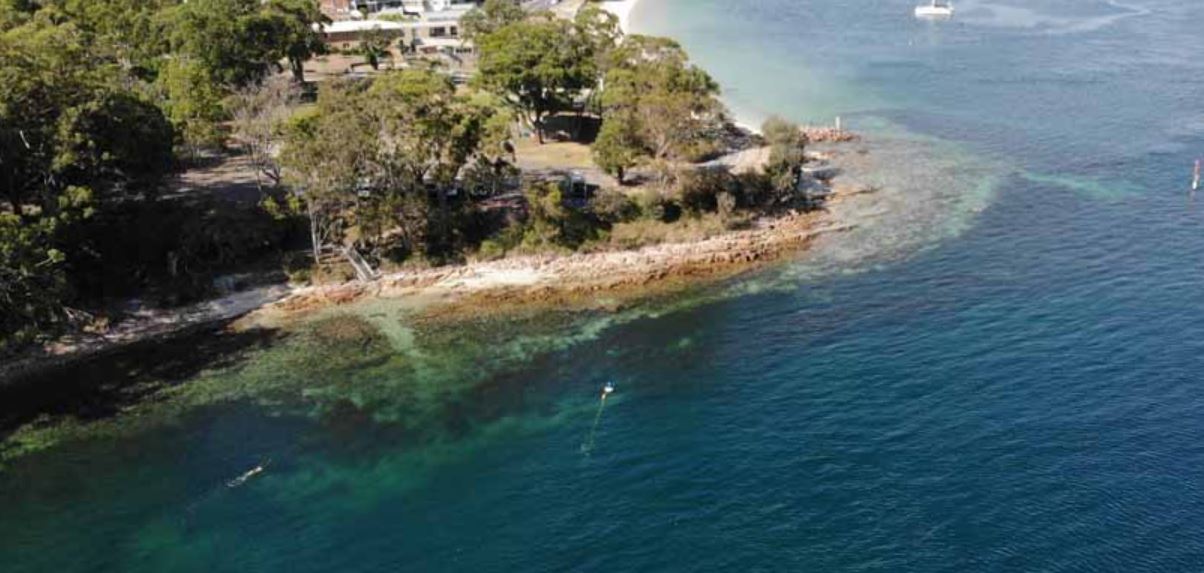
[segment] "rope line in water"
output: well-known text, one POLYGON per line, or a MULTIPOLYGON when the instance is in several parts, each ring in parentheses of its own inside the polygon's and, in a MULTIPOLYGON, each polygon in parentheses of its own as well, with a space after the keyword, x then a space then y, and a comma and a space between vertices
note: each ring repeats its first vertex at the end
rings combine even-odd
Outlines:
POLYGON ((601 398, 592 424, 586 440, 581 447, 582 452, 588 455, 594 449, 596 432, 607 400, 607 395, 604 394, 601 398))
POLYGON ((599 425, 601 417, 609 395, 614 392, 614 385, 608 382, 603 388, 600 398, 599 404, 592 424, 585 441, 581 447, 581 451, 587 455, 591 453, 594 448, 596 432, 599 425))

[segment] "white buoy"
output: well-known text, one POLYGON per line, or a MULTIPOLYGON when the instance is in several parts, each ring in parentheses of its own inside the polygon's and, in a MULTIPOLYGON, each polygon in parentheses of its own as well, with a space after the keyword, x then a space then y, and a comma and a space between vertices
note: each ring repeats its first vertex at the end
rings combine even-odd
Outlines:
POLYGON ((596 433, 609 395, 615 391, 614 383, 608 382, 603 387, 594 419, 586 438, 581 447, 581 451, 587 455, 591 453, 594 448, 596 433))

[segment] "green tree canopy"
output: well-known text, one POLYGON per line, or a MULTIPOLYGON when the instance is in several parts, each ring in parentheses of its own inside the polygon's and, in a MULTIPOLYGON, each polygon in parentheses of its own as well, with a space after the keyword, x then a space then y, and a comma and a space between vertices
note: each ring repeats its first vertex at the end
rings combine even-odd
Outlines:
POLYGON ((516 0, 486 0, 483 5, 474 8, 464 15, 460 22, 461 36, 470 41, 474 41, 494 32, 503 27, 524 20, 528 15, 516 0))
POLYGON ((101 200, 154 191, 171 167, 171 128, 157 108, 139 94, 125 87, 128 83, 117 67, 94 57, 85 44, 84 37, 72 24, 55 25, 40 18, 0 35, 0 98, 0 171, 6 179, 3 192, 9 208, 20 215, 33 205, 49 216, 58 212, 61 195, 71 188, 84 188, 101 200))
POLYGON ((300 77, 299 65, 306 59, 322 50, 320 34, 312 27, 326 22, 313 0, 191 0, 174 8, 168 15, 171 29, 171 46, 176 56, 189 56, 205 65, 219 84, 237 87, 258 81, 270 72, 278 69, 281 60, 288 60, 295 76, 300 77))
POLYGON ((467 165, 496 153, 496 110, 487 104, 458 95, 448 77, 426 70, 405 70, 378 75, 368 86, 357 84, 332 84, 323 86, 316 110, 290 128, 282 158, 287 181, 300 190, 315 220, 318 238, 328 244, 352 240, 377 252, 389 249, 389 240, 400 239, 405 250, 445 251, 454 240, 449 223, 449 194, 467 165), (416 208, 429 202, 432 209, 416 208))
POLYGON ((591 149, 594 162, 607 173, 615 176, 620 184, 624 184, 626 172, 637 164, 644 154, 636 122, 632 114, 624 113, 612 113, 605 120, 591 149))
POLYGON ((793 192, 798 185, 805 159, 805 148, 809 141, 798 125, 773 115, 762 124, 762 134, 771 149, 765 171, 778 192, 793 192))
POLYGON ((712 149, 714 135, 721 125, 724 109, 718 98, 718 84, 704 71, 690 64, 685 51, 675 42, 668 39, 634 35, 626 38, 612 53, 602 95, 605 156, 631 162, 633 157, 646 157, 655 161, 672 163, 694 159, 712 149), (606 124, 616 122, 622 125, 607 128, 606 124))
POLYGON ((177 4, 179 0, 48 0, 43 4, 61 12, 86 33, 92 50, 145 78, 152 77, 160 59, 169 51, 168 36, 169 23, 162 17, 166 10, 177 4))
POLYGON ((74 254, 68 238, 72 227, 91 216, 96 209, 154 197, 172 166, 172 129, 158 108, 130 86, 137 85, 114 63, 104 59, 91 48, 87 35, 71 22, 57 23, 50 13, 37 12, 23 24, 0 32, 0 157, 0 347, 54 325, 62 315, 66 289, 63 268, 74 254))
POLYGON ((186 57, 169 60, 159 73, 158 84, 164 97, 164 109, 175 128, 184 149, 193 157, 202 149, 221 149, 225 140, 225 132, 221 123, 228 117, 223 105, 224 91, 202 62, 186 57))
POLYGON ((28 1, 22 0, 0 0, 0 31, 4 31, 20 25, 26 22, 34 10, 28 1))
POLYGON ((362 34, 359 44, 359 50, 373 69, 378 70, 383 59, 391 59, 391 54, 389 48, 391 41, 391 37, 383 30, 379 27, 373 27, 362 34))
POLYGON ((264 16, 271 21, 276 32, 280 52, 288 62, 295 81, 299 83, 304 82, 304 62, 316 55, 326 54, 326 47, 319 30, 323 26, 330 23, 329 19, 323 14, 315 0, 270 0, 264 6, 264 16))
POLYGON ((585 90, 592 88, 596 84, 597 68, 592 45, 582 36, 571 22, 549 18, 536 18, 505 26, 481 38, 478 43, 481 54, 479 65, 479 82, 483 87, 500 95, 520 111, 535 129, 539 140, 543 141, 543 121, 546 115, 566 106, 585 90))
POLYGON ((10 348, 32 340, 41 333, 54 330, 63 315, 62 301, 66 295, 66 281, 61 266, 63 254, 52 246, 53 220, 27 221, 13 214, 0 211, 0 356, 10 348))
POLYGON ((593 4, 587 4, 577 14, 574 21, 577 31, 588 45, 595 58, 595 64, 600 74, 604 74, 609 68, 612 54, 619 45, 623 35, 618 18, 613 14, 593 4))

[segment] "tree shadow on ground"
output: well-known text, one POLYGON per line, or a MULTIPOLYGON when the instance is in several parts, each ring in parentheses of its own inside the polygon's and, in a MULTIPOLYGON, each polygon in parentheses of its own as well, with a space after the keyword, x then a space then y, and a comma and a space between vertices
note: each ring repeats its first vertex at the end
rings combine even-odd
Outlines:
POLYGON ((0 443, 26 424, 67 416, 86 422, 109 418, 134 405, 152 399, 164 389, 186 382, 205 370, 233 366, 245 359, 248 351, 268 346, 283 338, 278 330, 263 329, 235 332, 228 330, 229 321, 189 330, 171 337, 139 342, 106 353, 24 375, 0 385, 0 443))
POLYGON ((566 113, 552 115, 544 119, 545 135, 549 141, 558 141, 578 143, 589 145, 595 141, 601 125, 601 120, 596 116, 584 114, 566 113))

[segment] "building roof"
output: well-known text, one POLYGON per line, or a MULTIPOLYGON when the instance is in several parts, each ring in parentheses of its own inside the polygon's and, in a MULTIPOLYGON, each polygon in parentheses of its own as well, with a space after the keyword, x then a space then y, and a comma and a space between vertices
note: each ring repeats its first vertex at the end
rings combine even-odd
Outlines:
POLYGON ((459 20, 470 11, 470 8, 456 7, 450 7, 440 11, 435 11, 424 13, 424 20, 431 22, 455 22, 459 20))
POLYGON ((466 47, 471 45, 461 39, 455 38, 422 38, 417 40, 417 44, 422 46, 437 47, 466 47))
POLYGON ((383 20, 348 20, 346 21, 336 21, 321 27, 321 31, 328 34, 365 32, 372 29, 389 30, 402 30, 408 27, 402 23, 383 20))
POLYGON ((422 20, 401 22, 388 20, 347 20, 345 21, 337 21, 326 25, 321 29, 325 33, 331 34, 344 33, 355 33, 362 32, 376 28, 387 31, 455 26, 458 22, 454 20, 444 21, 438 21, 422 20))

